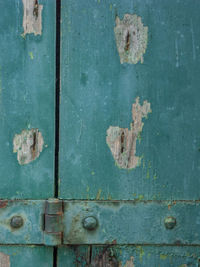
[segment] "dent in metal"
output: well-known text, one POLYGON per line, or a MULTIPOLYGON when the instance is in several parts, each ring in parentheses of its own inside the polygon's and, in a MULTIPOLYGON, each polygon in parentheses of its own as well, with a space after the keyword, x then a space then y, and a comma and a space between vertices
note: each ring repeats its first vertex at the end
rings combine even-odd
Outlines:
POLYGON ((142 23, 141 18, 135 14, 131 15, 132 14, 125 14, 123 20, 121 20, 117 15, 116 20, 116 27, 114 28, 116 43, 118 51, 120 58, 120 62, 121 64, 126 63, 135 64, 139 62, 143 63, 143 54, 145 53, 147 45, 148 33, 148 27, 144 27, 142 23))
POLYGON ((0 253, 0 267, 10 267, 10 256, 5 254, 1 252, 0 253))
POLYGON ((20 165, 28 164, 38 158, 43 149, 44 139, 43 141, 42 133, 37 129, 31 129, 29 130, 24 130, 20 133, 22 134, 17 134, 14 136, 13 143, 13 152, 18 154, 17 155, 17 159, 20 165))
POLYGON ((34 35, 41 35, 42 33, 42 13, 43 5, 38 4, 38 0, 22 0, 23 2, 24 10, 23 21, 23 25, 24 31, 23 36, 26 36, 24 35, 29 34, 34 33, 34 35))
POLYGON ((132 106, 132 117, 133 121, 130 126, 130 130, 127 128, 121 128, 117 126, 110 126, 107 131, 106 141, 111 151, 117 165, 121 168, 127 169, 131 169, 137 167, 139 162, 139 157, 136 156, 136 142, 139 135, 142 130, 144 124, 142 121, 143 118, 147 118, 147 114, 151 112, 150 103, 144 101, 142 107, 139 102, 139 97, 137 97, 135 102, 132 106))

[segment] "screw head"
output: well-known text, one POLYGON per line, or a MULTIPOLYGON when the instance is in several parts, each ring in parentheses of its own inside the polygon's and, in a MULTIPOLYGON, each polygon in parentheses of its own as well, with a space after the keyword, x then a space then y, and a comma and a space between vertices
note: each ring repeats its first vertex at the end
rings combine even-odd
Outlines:
POLYGON ((87 216, 89 217, 84 218, 82 224, 83 222, 83 227, 87 230, 92 230, 96 229, 96 228, 98 224, 97 220, 96 218, 92 216, 87 216))
POLYGON ((176 225, 176 218, 172 217, 173 216, 169 216, 165 218, 164 222, 166 229, 173 229, 176 225))
POLYGON ((23 218, 20 216, 13 216, 11 219, 10 223, 11 227, 16 229, 22 227, 24 222, 23 223, 23 218))

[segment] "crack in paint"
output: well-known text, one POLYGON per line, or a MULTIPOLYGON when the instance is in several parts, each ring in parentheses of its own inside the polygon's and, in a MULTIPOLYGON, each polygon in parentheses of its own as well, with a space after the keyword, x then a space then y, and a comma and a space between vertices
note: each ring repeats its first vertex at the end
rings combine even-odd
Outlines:
POLYGON ((114 29, 116 42, 121 64, 126 63, 135 64, 139 62, 143 63, 143 54, 145 53, 147 45, 148 33, 148 27, 144 27, 142 23, 141 18, 135 14, 131 15, 132 14, 125 14, 123 20, 121 20, 117 15, 116 20, 116 26, 114 29))

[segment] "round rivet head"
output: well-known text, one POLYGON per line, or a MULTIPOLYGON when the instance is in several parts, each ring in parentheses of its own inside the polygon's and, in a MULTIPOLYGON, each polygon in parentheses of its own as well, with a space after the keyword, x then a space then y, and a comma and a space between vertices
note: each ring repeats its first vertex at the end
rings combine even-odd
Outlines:
POLYGON ((23 218, 20 216, 13 216, 11 219, 10 224, 12 228, 17 228, 15 229, 22 227, 23 225, 23 218))
POLYGON ((91 216, 84 218, 83 223, 83 227, 88 230, 92 230, 96 229, 98 222, 97 224, 97 219, 95 217, 91 216))
POLYGON ((176 219, 174 217, 170 216, 168 217, 166 217, 164 221, 164 222, 166 229, 173 229, 176 225, 176 219))

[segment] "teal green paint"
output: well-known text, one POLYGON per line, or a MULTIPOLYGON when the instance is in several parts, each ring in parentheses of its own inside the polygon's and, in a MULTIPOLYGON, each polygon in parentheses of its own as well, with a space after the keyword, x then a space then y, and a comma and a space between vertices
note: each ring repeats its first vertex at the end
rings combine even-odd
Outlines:
MULTIPOLYGON (((140 250, 142 251, 142 262, 141 259, 141 255, 138 251, 138 247, 133 245, 129 246, 114 246, 110 247, 100 246, 92 246, 92 257, 91 262, 93 263, 95 259, 100 255, 105 254, 106 251, 108 251, 108 255, 115 258, 120 266, 125 267, 131 266, 132 267, 136 266, 147 267, 152 266, 159 267, 157 266, 166 267, 176 267, 184 267, 189 266, 194 267, 198 266, 198 258, 200 251, 199 247, 187 247, 161 246, 157 247, 149 246, 141 246, 140 250), (126 265, 129 260, 129 263, 132 258, 134 265, 126 265)), ((87 246, 79 246, 75 247, 60 247, 58 250, 58 267, 73 266, 86 267, 88 258, 88 251, 87 246)))
MULTIPOLYGON (((199 202, 179 202, 171 204, 159 201, 176 199, 185 200, 199 199, 199 155, 200 131, 199 78, 200 58, 197 45, 200 41, 199 17, 200 1, 183 0, 156 1, 148 0, 141 1, 115 0, 81 1, 62 1, 61 115, 61 123, 59 197, 69 199, 107 200, 112 199, 125 200, 136 199, 132 202, 115 202, 93 201, 81 203, 65 202, 64 227, 64 243, 75 245, 58 248, 58 266, 85 266, 102 252, 106 248, 95 244, 116 244, 106 249, 123 267, 132 262, 136 266, 198 266, 199 246, 186 246, 199 244, 199 202), (137 96, 150 102, 153 112, 145 122, 143 130, 139 136, 136 155, 141 155, 140 166, 133 171, 122 170, 116 167, 106 143, 106 129, 112 125, 127 128, 131 120, 130 107, 137 96), (120 63, 115 41, 114 32, 116 14, 122 19, 127 12, 141 17, 144 24, 150 30, 144 64, 130 65, 120 63), (87 214, 97 216, 99 224, 94 233, 83 232, 81 221, 87 214), (172 230, 166 230, 163 223, 165 216, 176 216, 177 226, 172 230), (93 246, 77 246, 80 244, 92 244, 93 246), (159 200, 152 202, 144 202, 149 199, 159 200), (181 242, 184 246, 174 246, 181 242), (144 245, 151 242, 152 246, 144 245)), ((22 1, 8 0, 0 3, 1 44, 0 71, 0 144, 2 152, 0 156, 0 198, 16 199, 15 198, 39 199, 27 201, 9 201, 6 207, 0 207, 0 244, 12 244, 12 246, 0 246, 0 252, 10 256, 11 266, 53 266, 53 249, 42 246, 45 240, 43 230, 44 200, 38 200, 54 196, 54 124, 55 44, 55 0, 39 0, 43 6, 42 19, 42 36, 23 35, 22 21, 23 13, 22 1), (16 133, 37 127, 45 139, 45 148, 38 159, 25 166, 20 166, 13 151, 13 139, 16 133), (17 230, 10 229, 10 219, 15 215, 21 215, 24 220, 24 226, 17 230), (16 244, 37 244, 41 246, 16 246, 16 244)))
POLYGON ((53 195, 54 175, 54 112, 55 60, 55 6, 56 2, 52 0, 40 0, 39 2, 43 5, 42 18, 42 35, 27 34, 26 38, 22 38, 23 28, 22 24, 23 20, 23 7, 22 0, 8 0, 0 2, 0 23, 1 27, 0 38, 0 48, 1 52, 0 63, 1 68, 0 73, 1 84, 0 107, 0 127, 1 131, 0 140, 1 153, 0 158, 0 179, 1 183, 0 190, 0 198, 15 198, 38 199, 51 197, 53 195), (44 149, 41 155, 35 161, 23 166, 18 163, 16 155, 13 152, 13 139, 15 135, 27 129, 29 124, 29 128, 38 128, 42 134, 46 144, 48 147, 44 149))
MULTIPOLYGON (((179 243, 182 245, 200 245, 200 237, 198 212, 200 208, 200 203, 177 201, 174 203, 170 203, 166 201, 151 201, 147 202, 143 200, 144 196, 140 195, 135 201, 96 201, 64 201, 64 214, 63 219, 64 225, 63 242, 70 245, 79 244, 112 244, 115 239, 117 244, 139 244, 138 253, 140 253, 141 261, 143 256, 143 251, 140 249, 143 244, 153 244, 157 245, 164 244, 173 245, 179 243), (82 226, 82 222, 85 218, 90 216, 95 217, 98 222, 98 226, 96 230, 92 231, 85 230, 82 226), (174 217, 176 220, 176 226, 172 229, 166 229, 165 224, 165 219, 168 217, 174 217)), ((101 192, 100 189, 97 195, 97 199, 102 199, 101 192)))
POLYGON ((18 200, 14 201, 10 200, 5 202, 0 202, 0 244, 44 244, 43 221, 44 212, 45 208, 45 204, 44 201, 38 200, 18 200), (23 226, 18 229, 12 228, 10 223, 13 216, 18 216, 22 217, 23 221, 23 226))
POLYGON ((32 52, 29 52, 29 55, 32 61, 34 58, 34 56, 32 52))
POLYGON ((0 253, 5 253, 3 254, 9 255, 10 261, 10 267, 22 267, 24 266, 33 267, 37 266, 48 267, 52 266, 53 258, 53 249, 49 247, 29 246, 0 246, 0 253))
POLYGON ((182 1, 174 0, 165 1, 159 0, 155 2, 151 0, 139 1, 122 1, 114 0, 108 1, 102 0, 100 4, 95 1, 78 2, 70 0, 62 3, 61 76, 61 94, 60 171, 61 183, 59 196, 68 199, 86 199, 85 186, 90 185, 90 199, 95 199, 98 189, 102 190, 101 197, 108 199, 109 194, 114 199, 134 199, 133 193, 144 196, 144 200, 161 199, 165 200, 178 199, 188 200, 199 199, 200 176, 199 161, 200 126, 199 83, 200 58, 197 47, 200 40, 199 16, 200 4, 198 0, 191 1, 187 0, 182 1), (151 104, 152 112, 148 119, 144 121, 144 127, 138 142, 136 156, 144 155, 141 165, 132 171, 117 168, 106 142, 106 130, 111 126, 116 126, 128 128, 131 120, 130 107, 138 95, 142 104, 145 99, 151 104), (141 17, 143 25, 148 26, 148 43, 143 64, 121 64, 116 46, 114 32, 116 14, 122 19, 125 13, 136 14, 141 17), (91 170, 95 170, 95 177, 91 176, 91 170), (66 27, 70 22, 70 30, 66 27), (80 11, 87 8, 87 12, 80 11), (147 165, 151 161, 151 168, 147 165))
POLYGON ((89 262, 89 250, 88 246, 73 246, 69 247, 60 247, 58 250, 58 267, 75 266, 82 267, 86 267, 89 262))

